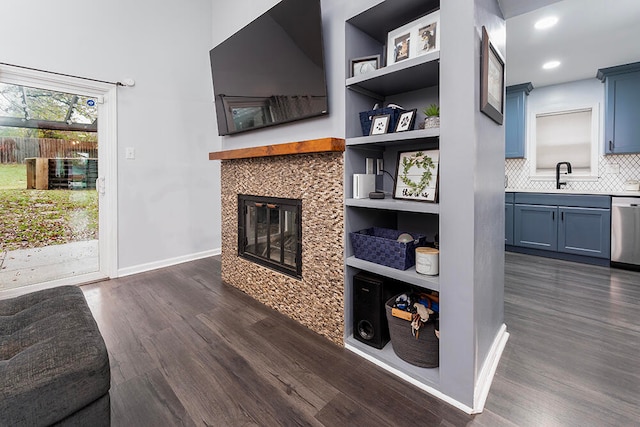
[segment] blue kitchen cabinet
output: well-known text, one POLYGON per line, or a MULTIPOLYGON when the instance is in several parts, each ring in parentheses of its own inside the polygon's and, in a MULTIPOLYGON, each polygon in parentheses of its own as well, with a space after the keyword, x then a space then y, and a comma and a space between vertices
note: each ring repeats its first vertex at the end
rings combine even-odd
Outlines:
POLYGON ((505 245, 513 245, 514 243, 514 193, 505 193, 505 245))
POLYGON ((599 259, 606 260, 610 259, 610 244, 611 200, 610 196, 592 195, 570 195, 535 193, 513 193, 513 228, 514 242, 509 249, 534 254, 573 260, 599 259))
POLYGON ((521 247, 553 251, 557 251, 557 225, 556 221, 557 213, 557 206, 514 204, 514 244, 521 247))
POLYGON ((526 145, 526 98, 533 88, 531 83, 517 85, 506 87, 505 110, 505 158, 524 158, 526 145))
POLYGON ((601 258, 610 258, 610 209, 592 208, 583 208, 562 206, 557 209, 561 220, 558 223, 558 251, 561 252, 601 258))
POLYGON ((605 154, 640 153, 640 109, 640 62, 636 63, 613 67, 598 70, 597 77, 605 83, 605 154))

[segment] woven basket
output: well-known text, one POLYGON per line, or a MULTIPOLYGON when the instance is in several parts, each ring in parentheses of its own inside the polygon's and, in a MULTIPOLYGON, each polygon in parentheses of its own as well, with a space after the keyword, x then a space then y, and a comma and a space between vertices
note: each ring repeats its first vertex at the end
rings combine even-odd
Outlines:
POLYGON ((410 233, 415 240, 408 243, 398 242, 397 238, 405 232, 396 230, 376 227, 366 229, 349 233, 355 257, 361 259, 389 267, 401 270, 405 270, 415 265, 415 249, 420 246, 424 246, 426 237, 418 233, 410 233))
POLYGON ((418 338, 414 337, 411 330, 411 325, 409 321, 392 316, 392 308, 397 296, 394 296, 386 302, 385 306, 389 329, 391 343, 394 351, 399 358, 413 365, 428 368, 434 368, 439 366, 439 340, 435 334, 435 325, 433 321, 429 321, 423 326, 419 330, 418 338))

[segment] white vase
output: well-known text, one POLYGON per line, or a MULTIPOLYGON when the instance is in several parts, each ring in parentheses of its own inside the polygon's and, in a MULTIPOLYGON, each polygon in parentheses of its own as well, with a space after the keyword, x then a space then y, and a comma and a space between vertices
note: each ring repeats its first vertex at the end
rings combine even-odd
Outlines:
POLYGON ((429 116, 427 117, 426 117, 424 122, 425 126, 424 125, 425 129, 431 128, 435 128, 439 127, 440 123, 440 118, 437 116, 429 116))

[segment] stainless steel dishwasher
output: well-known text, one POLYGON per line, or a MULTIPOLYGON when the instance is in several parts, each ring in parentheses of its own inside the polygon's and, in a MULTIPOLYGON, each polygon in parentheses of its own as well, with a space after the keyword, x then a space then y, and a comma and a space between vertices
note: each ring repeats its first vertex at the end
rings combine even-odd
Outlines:
POLYGON ((611 264, 623 267, 640 268, 640 198, 624 197, 612 197, 611 220, 611 264))

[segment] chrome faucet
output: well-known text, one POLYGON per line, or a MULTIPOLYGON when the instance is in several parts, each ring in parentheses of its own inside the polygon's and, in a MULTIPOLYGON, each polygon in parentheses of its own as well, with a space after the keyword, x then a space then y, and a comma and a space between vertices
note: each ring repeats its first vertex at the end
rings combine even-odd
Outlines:
POLYGON ((567 169, 566 174, 568 174, 572 173, 572 167, 570 163, 568 162, 558 162, 556 166, 556 189, 560 189, 562 184, 566 185, 566 181, 565 183, 561 183, 560 180, 560 169, 562 165, 566 165, 567 169))

